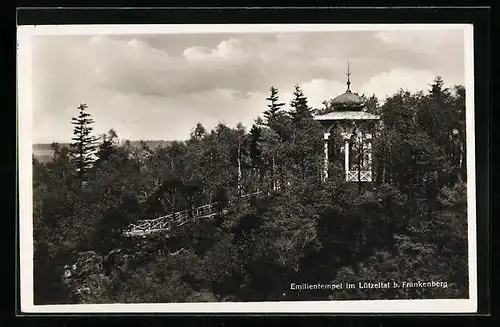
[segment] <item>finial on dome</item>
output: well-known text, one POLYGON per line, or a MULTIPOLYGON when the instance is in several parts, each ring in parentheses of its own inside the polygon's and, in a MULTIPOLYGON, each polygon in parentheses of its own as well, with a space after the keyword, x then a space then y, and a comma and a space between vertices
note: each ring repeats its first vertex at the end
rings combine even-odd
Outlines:
POLYGON ((350 91, 350 83, 351 85, 350 78, 351 73, 350 70, 350 65, 348 60, 348 67, 347 74, 346 74, 348 78, 347 81, 347 91, 350 91))

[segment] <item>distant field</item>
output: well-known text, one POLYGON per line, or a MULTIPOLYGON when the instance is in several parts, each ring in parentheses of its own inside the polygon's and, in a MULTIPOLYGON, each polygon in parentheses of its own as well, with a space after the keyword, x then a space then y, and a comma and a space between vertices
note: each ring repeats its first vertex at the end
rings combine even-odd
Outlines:
MULTIPOLYGON (((33 144, 33 151, 52 151, 51 148, 52 144, 50 143, 42 143, 40 144, 33 144)), ((69 143, 59 143, 60 146, 69 146, 69 143)))
MULTIPOLYGON (((33 154, 36 158, 42 162, 48 162, 52 160, 53 156, 53 151, 50 143, 45 143, 41 144, 33 144, 33 154)), ((153 149, 158 148, 166 147, 172 143, 172 141, 156 140, 148 140, 150 141, 145 141, 148 146, 153 149)), ((131 148, 136 148, 140 147, 140 141, 130 141, 131 148)), ((69 144, 65 143, 59 143, 60 146, 69 146, 69 144)))

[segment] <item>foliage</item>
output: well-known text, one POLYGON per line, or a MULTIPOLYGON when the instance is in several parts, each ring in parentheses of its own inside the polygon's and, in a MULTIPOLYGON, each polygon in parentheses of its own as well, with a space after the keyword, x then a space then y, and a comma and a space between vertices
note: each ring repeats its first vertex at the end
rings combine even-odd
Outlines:
POLYGON ((71 158, 75 171, 78 175, 81 178, 92 165, 94 158, 94 154, 96 147, 97 138, 92 133, 93 129, 92 125, 94 121, 86 110, 88 108, 86 104, 81 104, 78 108, 79 112, 78 117, 73 117, 71 122, 74 126, 74 136, 70 145, 71 153, 71 158))
MULTIPOLYGON (((366 185, 345 182, 338 149, 334 149, 329 179, 323 183, 323 137, 321 127, 313 118, 313 114, 331 111, 326 99, 324 109, 315 110, 308 105, 307 98, 298 85, 288 108, 279 99, 278 90, 272 86, 264 116, 248 130, 240 124, 233 129, 221 123, 209 131, 199 122, 186 142, 174 141, 157 148, 144 140, 139 145, 117 144, 118 135, 113 129, 101 138, 95 161, 91 157, 95 140, 91 135, 91 119, 84 104, 75 120, 75 137, 70 148, 53 143, 54 157, 48 164, 33 160, 33 216, 36 304, 57 303, 246 301, 345 299, 463 298, 468 296, 467 205, 465 147, 465 90, 459 85, 448 91, 438 77, 427 92, 411 93, 402 89, 381 104, 375 96, 369 97, 365 110, 382 116, 373 133, 374 184, 366 185), (198 220, 177 228, 175 232, 136 239, 122 237, 129 223, 187 209, 192 214, 192 208, 215 202, 217 209, 214 219, 198 220), (290 283, 346 283, 419 281, 447 281, 447 288, 349 289, 311 292, 290 290, 290 283), (241 194, 262 192, 247 205, 237 204, 241 194), (79 182, 84 170, 86 183, 79 182)), ((331 143, 342 144, 334 130, 331 143)))

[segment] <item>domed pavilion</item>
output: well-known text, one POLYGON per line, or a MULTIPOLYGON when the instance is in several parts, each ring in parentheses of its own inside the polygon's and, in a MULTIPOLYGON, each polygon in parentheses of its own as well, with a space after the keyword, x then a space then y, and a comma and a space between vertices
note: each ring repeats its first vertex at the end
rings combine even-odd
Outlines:
POLYGON ((364 111, 366 100, 357 94, 351 91, 350 71, 348 64, 347 79, 347 90, 330 101, 333 111, 326 114, 315 116, 314 119, 321 123, 323 127, 324 139, 324 153, 325 159, 323 179, 328 179, 330 168, 329 156, 333 153, 335 157, 343 156, 345 176, 347 182, 372 182, 372 142, 373 132, 376 122, 380 120, 380 116, 364 111), (337 132, 341 138, 340 144, 334 144, 332 135, 337 132))

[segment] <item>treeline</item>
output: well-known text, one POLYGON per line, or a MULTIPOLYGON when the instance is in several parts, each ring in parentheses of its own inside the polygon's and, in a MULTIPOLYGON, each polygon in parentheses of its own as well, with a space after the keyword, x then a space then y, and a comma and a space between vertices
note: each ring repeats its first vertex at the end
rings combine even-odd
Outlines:
POLYGON ((74 120, 75 136, 70 147, 54 146, 54 161, 44 164, 34 159, 34 183, 35 298, 37 303, 157 302, 298 300, 310 299, 455 298, 468 297, 466 181, 465 89, 461 86, 445 90, 441 78, 435 78, 429 90, 413 94, 403 90, 388 98, 380 105, 375 97, 368 98, 366 110, 381 115, 381 122, 373 135, 374 187, 365 190, 345 181, 342 161, 332 163, 330 178, 323 183, 323 136, 321 127, 312 117, 333 110, 327 100, 322 108, 312 108, 298 85, 289 105, 280 101, 278 91, 272 86, 268 101, 268 107, 248 131, 241 124, 233 128, 220 124, 210 131, 198 123, 186 142, 174 141, 165 147, 151 148, 145 142, 136 148, 116 144, 117 133, 112 131, 99 139, 92 136, 91 121, 83 105, 74 120), (168 239, 160 236, 139 241, 122 238, 122 229, 132 220, 153 218, 159 215, 216 201, 223 203, 229 198, 260 190, 272 192, 275 196, 255 201, 250 207, 234 208, 214 220, 188 225, 168 239), (297 292, 290 290, 290 283, 381 281, 446 280, 447 289, 366 290, 297 292), (63 279, 64 265, 76 265, 65 270, 73 276, 63 279))

